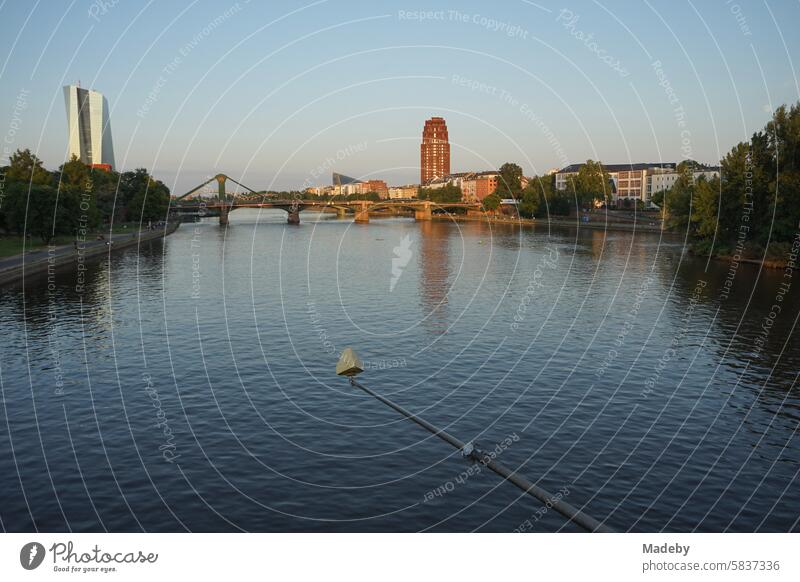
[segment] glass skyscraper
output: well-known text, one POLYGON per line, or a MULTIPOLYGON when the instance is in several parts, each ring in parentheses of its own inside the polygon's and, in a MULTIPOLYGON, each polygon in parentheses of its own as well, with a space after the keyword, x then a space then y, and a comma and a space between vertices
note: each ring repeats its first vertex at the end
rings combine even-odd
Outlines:
POLYGON ((85 164, 93 166, 107 166, 112 169, 115 165, 111 132, 108 103, 106 99, 101 93, 76 86, 64 86, 64 93, 67 116, 68 134, 68 159, 75 155, 85 164))

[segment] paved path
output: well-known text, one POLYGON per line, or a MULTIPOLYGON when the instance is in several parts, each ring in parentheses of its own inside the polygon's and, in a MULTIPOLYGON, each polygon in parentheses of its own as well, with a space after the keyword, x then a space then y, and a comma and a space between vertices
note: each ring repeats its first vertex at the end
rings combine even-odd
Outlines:
MULTIPOLYGON (((55 246, 52 252, 46 247, 33 251, 0 259, 0 283, 18 278, 24 268, 25 274, 32 274, 38 267, 47 265, 48 260, 53 260, 58 264, 63 264, 77 258, 78 252, 73 244, 55 246)), ((173 227, 172 223, 166 231, 164 227, 159 227, 152 230, 138 230, 106 236, 106 240, 91 240, 81 244, 82 253, 85 258, 95 258, 103 255, 102 249, 131 248, 140 237, 143 242, 159 238, 167 234, 171 234, 177 227, 177 222, 173 227)))

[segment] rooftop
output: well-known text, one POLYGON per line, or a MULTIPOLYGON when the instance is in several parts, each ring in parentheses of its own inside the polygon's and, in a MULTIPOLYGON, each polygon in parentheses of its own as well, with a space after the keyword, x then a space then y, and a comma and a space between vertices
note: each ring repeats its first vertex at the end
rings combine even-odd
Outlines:
MULTIPOLYGON (((653 168, 669 168, 673 169, 676 167, 675 163, 629 163, 627 164, 603 164, 603 168, 608 172, 631 171, 638 171, 653 168)), ((577 173, 584 164, 583 162, 578 164, 572 164, 558 171, 558 173, 577 173)))

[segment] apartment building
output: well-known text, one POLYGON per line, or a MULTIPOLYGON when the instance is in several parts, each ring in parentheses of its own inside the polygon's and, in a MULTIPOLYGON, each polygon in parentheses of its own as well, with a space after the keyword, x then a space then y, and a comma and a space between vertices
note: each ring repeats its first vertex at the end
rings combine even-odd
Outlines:
MULTIPOLYGON (((648 190, 648 177, 657 173, 675 171, 675 164, 669 163, 637 163, 633 164, 613 164, 603 165, 611 180, 610 189, 613 203, 617 203, 626 200, 640 200, 645 203, 649 202, 651 195, 648 190)), ((576 176, 583 164, 573 164, 558 171, 555 175, 555 185, 557 190, 567 190, 570 178, 576 176)))
POLYGON ((403 186, 389 187, 388 194, 390 199, 401 199, 416 198, 418 194, 418 185, 407 185, 403 186))
MULTIPOLYGON (((646 194, 646 199, 650 200, 656 193, 668 190, 672 187, 680 176, 679 173, 673 170, 667 170, 663 171, 655 171, 647 175, 646 194)), ((702 177, 708 180, 720 177, 720 167, 706 167, 693 172, 693 177, 695 181, 702 177)))

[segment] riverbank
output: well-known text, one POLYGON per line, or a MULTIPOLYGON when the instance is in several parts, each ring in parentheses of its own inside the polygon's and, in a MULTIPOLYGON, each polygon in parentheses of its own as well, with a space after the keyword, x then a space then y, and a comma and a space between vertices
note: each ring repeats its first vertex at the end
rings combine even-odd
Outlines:
MULTIPOLYGON (((789 261, 783 258, 767 257, 763 258, 741 257, 725 254, 711 256, 712 260, 725 262, 733 264, 746 264, 764 267, 770 269, 786 269, 789 265, 789 261)), ((709 255, 690 251, 693 256, 700 258, 705 258, 709 255)))
POLYGON ((75 264, 84 264, 99 260, 111 253, 173 234, 179 226, 179 221, 169 223, 164 229, 116 234, 104 240, 88 241, 78 248, 74 244, 55 245, 13 256, 0 259, 0 286, 16 282, 24 278, 46 273, 50 270, 59 269, 75 264))
POLYGON ((493 224, 502 224, 520 226, 558 226, 599 230, 637 232, 667 233, 669 231, 662 230, 660 226, 649 224, 596 221, 582 222, 575 218, 554 219, 554 218, 538 220, 505 216, 493 216, 489 215, 473 216, 454 214, 436 215, 432 218, 436 220, 448 220, 478 222, 483 222, 493 224))
MULTIPOLYGON (((483 222, 493 224, 502 224, 516 226, 540 226, 544 227, 555 226, 584 229, 611 231, 640 232, 656 233, 673 237, 681 236, 680 234, 654 225, 633 223, 603 222, 599 221, 581 222, 575 219, 549 219, 540 220, 511 217, 501 217, 486 215, 480 216, 450 215, 434 215, 434 220, 452 220, 466 222, 483 222)), ((734 262, 759 266, 770 269, 786 269, 789 265, 787 258, 771 257, 760 258, 756 257, 736 257, 729 254, 719 254, 711 256, 712 260, 729 263, 734 262)), ((697 257, 707 258, 707 254, 697 252, 689 248, 689 253, 697 257)))

